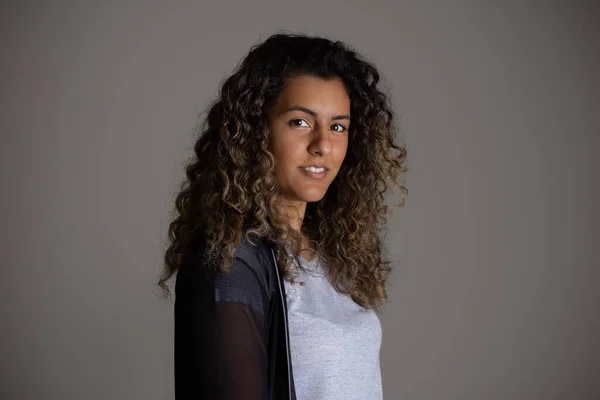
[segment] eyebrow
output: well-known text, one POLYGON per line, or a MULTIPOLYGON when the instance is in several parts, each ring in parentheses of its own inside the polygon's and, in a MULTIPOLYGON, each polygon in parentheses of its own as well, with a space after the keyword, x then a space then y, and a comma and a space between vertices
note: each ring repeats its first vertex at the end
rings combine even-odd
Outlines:
MULTIPOLYGON (((292 111, 301 111, 306 113, 314 117, 318 116, 316 112, 308 108, 302 106, 296 105, 290 107, 283 111, 286 113, 292 111)), ((350 115, 343 114, 345 115, 339 115, 332 117, 332 120, 350 120, 350 115)))

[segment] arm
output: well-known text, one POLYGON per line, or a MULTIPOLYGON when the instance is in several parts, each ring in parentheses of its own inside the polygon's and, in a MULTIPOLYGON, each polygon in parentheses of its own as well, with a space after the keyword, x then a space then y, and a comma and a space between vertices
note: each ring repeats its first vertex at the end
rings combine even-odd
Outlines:
POLYGON ((256 400, 267 400, 267 334, 264 321, 268 306, 268 293, 265 277, 261 275, 259 266, 251 266, 242 259, 236 258, 230 275, 212 274, 208 278, 196 263, 183 264, 177 275, 175 309, 175 391, 177 400, 199 399, 256 400))

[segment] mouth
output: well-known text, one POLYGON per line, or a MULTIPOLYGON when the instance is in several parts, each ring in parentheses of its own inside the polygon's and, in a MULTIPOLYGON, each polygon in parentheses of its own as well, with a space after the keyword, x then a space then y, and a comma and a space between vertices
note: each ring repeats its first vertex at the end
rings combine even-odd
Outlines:
POLYGON ((304 167, 300 167, 300 169, 303 173, 306 176, 313 179, 320 180, 325 178, 329 169, 323 166, 308 166, 304 167))

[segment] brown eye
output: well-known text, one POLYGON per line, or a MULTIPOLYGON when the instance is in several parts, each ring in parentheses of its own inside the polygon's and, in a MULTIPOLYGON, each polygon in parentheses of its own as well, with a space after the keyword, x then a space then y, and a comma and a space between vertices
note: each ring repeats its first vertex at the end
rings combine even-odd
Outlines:
POLYGON ((309 126, 307 122, 305 120, 301 119, 293 119, 289 121, 289 125, 295 127, 307 127, 309 126))
POLYGON ((345 131, 346 131, 346 127, 340 124, 334 124, 332 127, 335 132, 341 133, 345 131), (335 129, 336 126, 339 129, 335 129))

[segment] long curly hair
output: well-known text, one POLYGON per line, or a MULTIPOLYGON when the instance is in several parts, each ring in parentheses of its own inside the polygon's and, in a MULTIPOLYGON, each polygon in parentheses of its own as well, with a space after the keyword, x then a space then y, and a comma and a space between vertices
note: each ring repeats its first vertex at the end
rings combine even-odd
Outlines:
POLYGON ((253 46, 231 76, 224 81, 219 97, 211 106, 194 147, 194 156, 186 167, 186 178, 175 201, 177 215, 170 224, 168 235, 170 243, 164 257, 165 266, 158 283, 167 298, 170 294, 167 282, 177 271, 184 256, 192 249, 191 245, 200 234, 204 239, 205 269, 229 273, 236 249, 244 235, 261 238, 275 249, 279 267, 285 278, 291 277, 291 263, 302 251, 302 237, 287 223, 279 187, 274 175, 275 158, 270 148, 270 135, 266 113, 282 92, 286 78, 301 75, 310 75, 324 79, 341 78, 349 96, 351 105, 351 119, 347 154, 339 172, 321 201, 308 203, 301 229, 313 252, 322 259, 336 290, 349 295, 358 304, 367 309, 379 310, 387 298, 385 285, 391 263, 384 257, 383 239, 387 210, 384 196, 392 183, 402 191, 397 206, 403 206, 408 191, 399 179, 405 170, 406 151, 397 138, 396 120, 387 96, 379 86, 380 76, 376 68, 344 43, 307 35, 278 33, 269 37, 261 44, 253 46))

